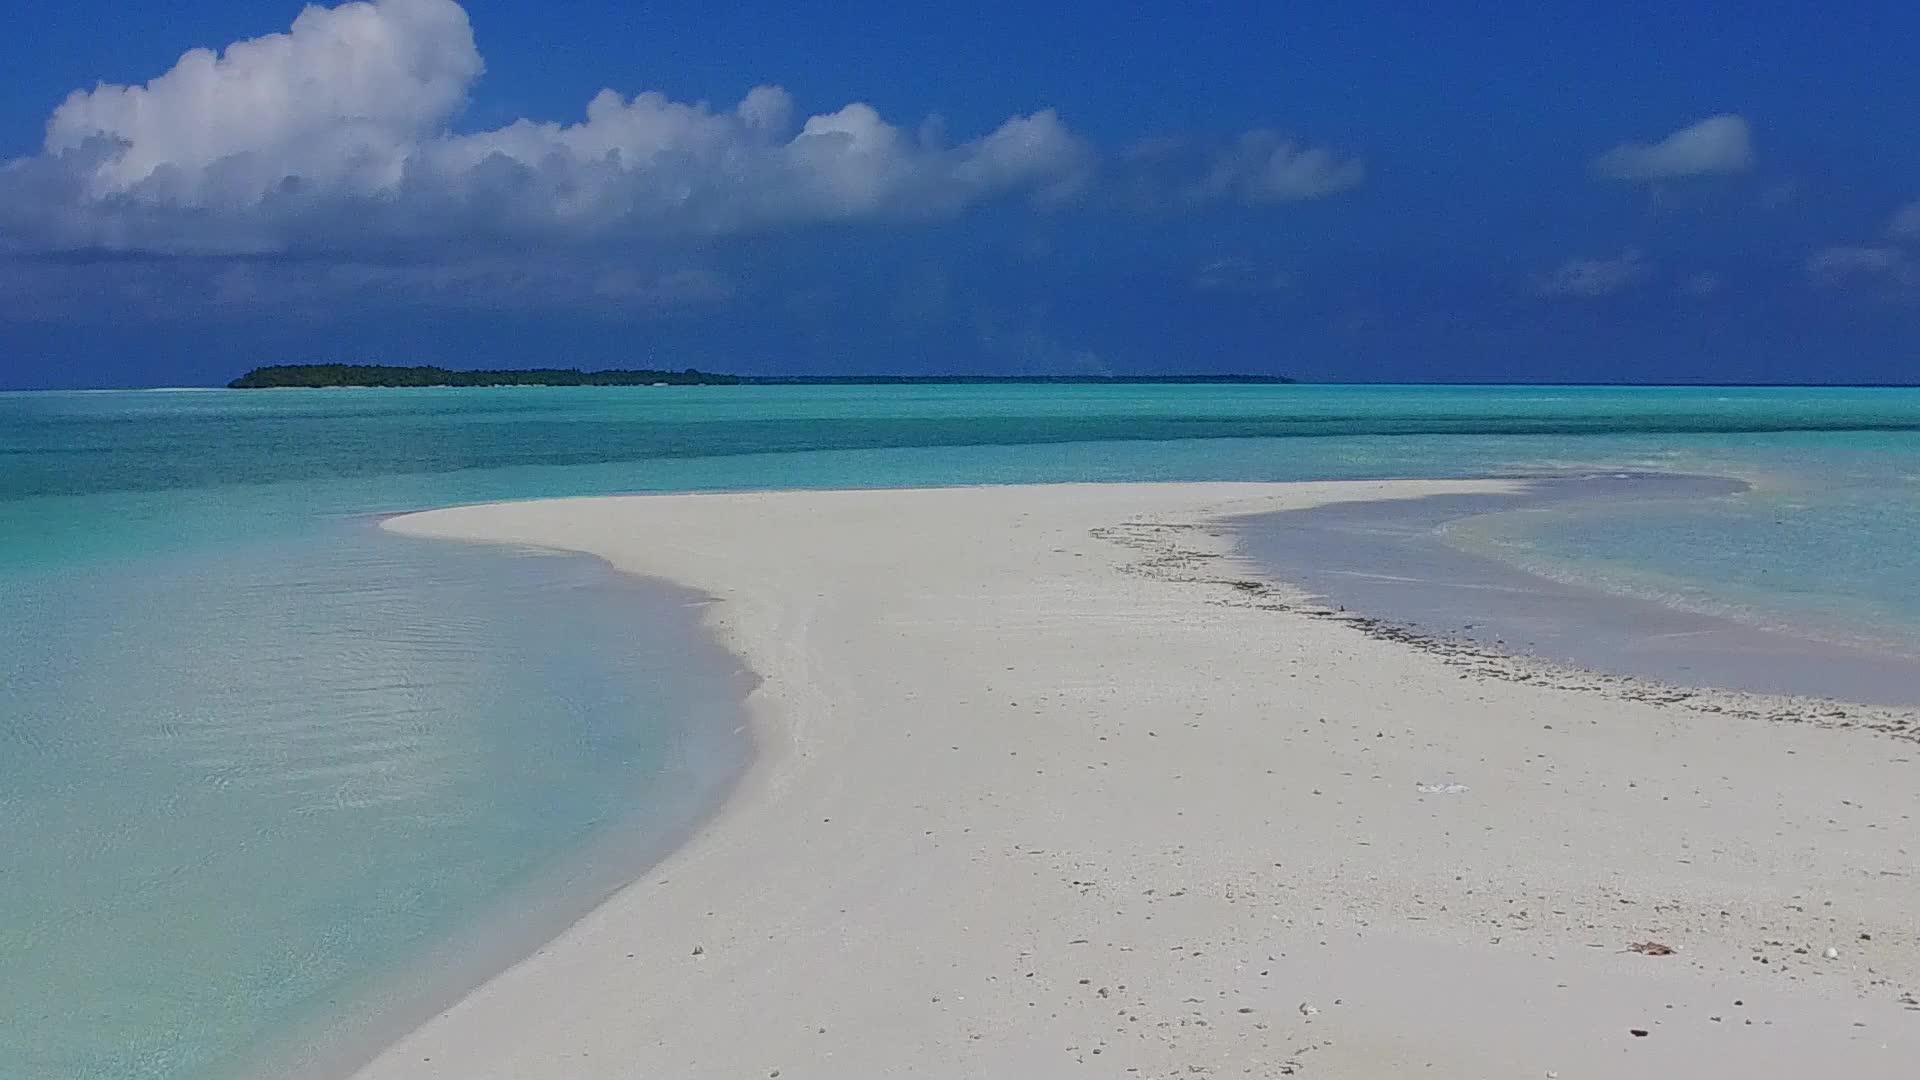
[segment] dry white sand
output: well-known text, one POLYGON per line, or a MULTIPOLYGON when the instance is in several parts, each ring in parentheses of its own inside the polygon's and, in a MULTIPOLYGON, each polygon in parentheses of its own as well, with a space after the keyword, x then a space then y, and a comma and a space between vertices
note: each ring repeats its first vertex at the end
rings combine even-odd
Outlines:
POLYGON ((752 698, 760 755, 735 795, 689 845, 539 951, 384 1052, 363 1078, 516 1078, 1221 1077, 1904 1077, 1920 1075, 1920 901, 1920 746, 1870 731, 1823 729, 1502 680, 1334 621, 1264 608, 1221 579, 1240 576, 1203 522, 1236 513, 1497 485, 1448 483, 1130 485, 608 498, 461 508, 398 518, 389 527, 411 534, 580 550, 711 594, 711 627, 765 679, 752 698), (1650 939, 1680 950, 1662 957, 1627 951, 1650 939))

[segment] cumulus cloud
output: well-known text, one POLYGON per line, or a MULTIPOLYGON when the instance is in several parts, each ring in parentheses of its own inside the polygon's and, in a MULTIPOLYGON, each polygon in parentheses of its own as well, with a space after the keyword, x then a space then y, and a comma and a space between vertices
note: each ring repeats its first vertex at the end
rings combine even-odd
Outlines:
POLYGON ((1636 249, 1629 249, 1617 258, 1578 258, 1567 261, 1553 271, 1536 278, 1534 288, 1535 294, 1545 297, 1595 298, 1619 293, 1643 281, 1651 272, 1636 249))
POLYGON ((1899 299, 1912 299, 1920 295, 1920 260, 1900 244, 1910 240, 1920 240, 1920 200, 1898 208, 1887 222, 1886 235, 1892 239, 1869 243, 1834 245, 1815 251, 1808 259, 1805 267, 1809 282, 1817 286, 1833 289, 1855 289, 1870 292, 1878 291, 1899 299))
POLYGON ((1365 180, 1365 166, 1360 160, 1341 157, 1324 148, 1305 147, 1264 129, 1246 132, 1233 147, 1221 153, 1195 192, 1202 199, 1230 196, 1249 203, 1287 202, 1318 199, 1356 188, 1365 180))
POLYGON ((220 54, 202 48, 186 52, 171 70, 142 86, 105 85, 71 94, 48 120, 44 150, 50 155, 74 155, 98 140, 102 148, 86 160, 84 191, 95 200, 121 195, 201 207, 254 203, 289 181, 349 192, 386 191, 398 184, 410 154, 457 110, 483 67, 465 12, 450 0, 382 0, 332 8, 307 7, 288 32, 235 43, 220 54))
POLYGON ((1920 294, 1920 261, 1901 243, 1920 239, 1920 201, 1914 201, 1897 209, 1888 221, 1885 230, 1888 239, 1875 242, 1835 245, 1815 251, 1806 261, 1808 281, 1817 286, 1836 289, 1847 288, 1885 292, 1902 299, 1911 299, 1920 294))
POLYGON ((1920 201, 1895 210, 1887 223, 1887 235, 1892 239, 1862 244, 1838 244, 1819 250, 1807 258, 1807 279, 1821 288, 1878 294, 1894 300, 1915 300, 1920 297, 1920 260, 1900 244, 1906 240, 1920 240, 1920 201))
POLYGON ((454 0, 371 0, 305 9, 287 32, 185 54, 171 70, 141 86, 106 85, 72 94, 49 119, 43 153, 0 165, 0 247, 259 254, 293 249, 418 244, 449 238, 591 236, 629 231, 712 234, 797 222, 937 217, 1004 195, 1059 197, 1085 178, 1092 152, 1051 110, 1016 116, 982 137, 949 146, 931 125, 910 135, 861 102, 793 124, 794 102, 780 87, 758 86, 730 109, 602 90, 576 124, 520 121, 492 131, 456 135, 450 126, 484 67, 465 12, 454 0))
POLYGON ((1720 173, 1744 172, 1752 166, 1753 154, 1748 122, 1738 114, 1721 114, 1703 119, 1654 143, 1626 142, 1599 155, 1593 162, 1593 172, 1602 179, 1626 181, 1650 181, 1720 173))
POLYGON ((1300 202, 1330 197, 1360 186, 1367 179, 1364 161, 1324 147, 1306 145, 1265 129, 1254 129, 1226 143, 1176 135, 1159 135, 1141 139, 1128 146, 1101 176, 1105 200, 1121 208, 1145 211, 1184 209, 1226 202, 1250 206, 1300 202))

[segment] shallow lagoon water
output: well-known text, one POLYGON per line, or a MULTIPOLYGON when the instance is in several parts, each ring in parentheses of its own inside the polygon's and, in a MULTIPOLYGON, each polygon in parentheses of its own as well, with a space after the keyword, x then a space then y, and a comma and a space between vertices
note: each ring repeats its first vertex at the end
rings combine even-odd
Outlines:
POLYGON ((1745 496, 1477 518, 1485 534, 1457 539, 1556 578, 1751 620, 1817 624, 1895 642, 1920 640, 1920 390, 970 386, 36 394, 0 394, 0 884, 0 1009, 0 1076, 195 1077, 229 1074, 295 1032, 324 1030, 499 906, 529 903, 552 915, 591 900, 606 878, 573 874, 583 853, 608 852, 610 877, 643 861, 648 845, 607 840, 676 834, 738 763, 739 672, 695 637, 689 597, 614 580, 590 560, 408 541, 370 528, 370 515, 452 503, 613 492, 1157 479, 1290 479, 1543 473, 1591 466, 1737 475, 1755 484, 1745 496))
POLYGON ((665 838, 711 804, 746 754, 738 701, 747 681, 731 658, 697 631, 699 597, 629 579, 591 558, 471 548, 384 536, 368 522, 333 524, 307 540, 228 549, 214 562, 180 557, 100 569, 82 585, 51 577, 9 591, 9 612, 26 634, 8 641, 0 747, 7 833, 0 887, 7 975, 0 985, 0 1074, 11 1076, 220 1076, 269 1040, 372 991, 391 996, 380 969, 419 955, 497 894, 514 890, 551 925, 580 914, 593 897, 546 895, 536 879, 590 845, 606 867, 567 867, 606 888, 642 869, 651 838, 665 838))
POLYGON ((1452 532, 1499 532, 1487 519, 1520 515, 1559 517, 1608 520, 1747 495, 1744 484, 1717 478, 1666 474, 1599 473, 1534 479, 1512 494, 1455 495, 1328 506, 1245 518, 1235 523, 1242 551, 1269 576, 1306 590, 1323 602, 1389 622, 1427 639, 1473 643, 1484 649, 1554 664, 1690 687, 1718 688, 1896 706, 1920 706, 1920 650, 1908 651, 1893 643, 1898 635, 1836 637, 1802 621, 1778 619, 1769 624, 1536 573, 1451 538, 1452 532))

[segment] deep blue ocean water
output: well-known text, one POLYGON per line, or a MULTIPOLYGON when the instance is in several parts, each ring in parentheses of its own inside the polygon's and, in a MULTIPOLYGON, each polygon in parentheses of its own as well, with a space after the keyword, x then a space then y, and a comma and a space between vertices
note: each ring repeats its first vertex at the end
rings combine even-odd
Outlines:
POLYGON ((372 529, 372 514, 479 500, 638 491, 1169 479, 1292 479, 1530 474, 1596 466, 1739 475, 1754 489, 1732 498, 1493 516, 1455 530, 1454 540, 1545 573, 1684 606, 1920 650, 1920 390, 1655 388, 955 386, 0 394, 0 1017, 0 1077, 178 1078, 228 1074, 292 1032, 323 1027, 502 903, 581 879, 577 855, 610 843, 614 871, 696 816, 737 761, 738 670, 693 633, 698 598, 615 578, 592 560, 407 541, 372 529))

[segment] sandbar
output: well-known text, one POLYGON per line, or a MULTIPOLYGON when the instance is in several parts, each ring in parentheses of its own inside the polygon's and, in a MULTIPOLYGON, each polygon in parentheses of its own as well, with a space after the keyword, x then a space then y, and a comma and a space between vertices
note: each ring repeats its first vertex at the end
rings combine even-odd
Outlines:
POLYGON ((732 795, 688 843, 545 946, 384 1051, 356 1074, 366 1080, 599 1078, 1450 1077, 1907 1077, 1920 1056, 1920 862, 1915 853, 1920 751, 1904 713, 1870 728, 1783 722, 1775 715, 1506 677, 1318 613, 1234 557, 1232 519, 1339 502, 1514 491, 1508 481, 1133 484, 615 497, 461 507, 395 518, 385 526, 410 535, 586 552, 713 597, 705 625, 761 679, 749 699, 757 754, 732 795))

